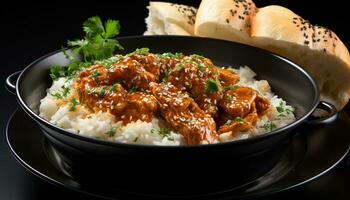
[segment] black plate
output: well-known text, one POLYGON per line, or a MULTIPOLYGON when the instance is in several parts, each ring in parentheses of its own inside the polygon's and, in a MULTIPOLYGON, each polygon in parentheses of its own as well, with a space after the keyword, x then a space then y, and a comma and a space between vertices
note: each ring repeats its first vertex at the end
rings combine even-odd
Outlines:
MULTIPOLYGON (((350 128, 350 117, 345 111, 341 111, 338 121, 325 127, 311 127, 298 130, 298 134, 294 138, 284 155, 275 167, 269 172, 263 176, 247 185, 236 188, 229 188, 208 194, 203 191, 203 194, 190 197, 197 197, 208 196, 214 198, 224 197, 244 198, 259 197, 287 190, 303 184, 312 180, 320 176, 331 169, 344 158, 349 150, 350 144, 350 136, 347 132, 350 128)), ((142 195, 151 195, 147 194, 134 193, 131 187, 129 191, 113 188, 108 188, 108 185, 97 185, 92 182, 80 182, 66 174, 62 173, 60 163, 56 156, 54 151, 43 135, 36 123, 29 118, 20 108, 13 114, 8 123, 6 135, 8 144, 13 155, 24 167, 37 176, 51 183, 81 192, 96 196, 110 198, 131 197, 142 195), (52 162, 57 163, 55 167, 52 162)), ((154 198, 158 194, 152 194, 154 198)))

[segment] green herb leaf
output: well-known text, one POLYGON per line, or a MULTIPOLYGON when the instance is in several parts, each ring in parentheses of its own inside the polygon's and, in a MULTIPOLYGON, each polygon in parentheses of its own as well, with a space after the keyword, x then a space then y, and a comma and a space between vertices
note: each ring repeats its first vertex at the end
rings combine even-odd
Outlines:
POLYGON ((137 48, 135 51, 128 54, 129 56, 136 55, 145 55, 149 54, 150 49, 145 47, 143 48, 137 48))
POLYGON ((151 133, 154 133, 152 134, 156 133, 163 137, 164 139, 164 137, 168 137, 170 133, 171 132, 167 129, 165 128, 161 128, 157 130, 153 129, 151 129, 151 133))
POLYGON ((66 68, 58 65, 54 65, 50 67, 50 77, 54 80, 60 77, 64 77, 66 74, 66 68))
POLYGON ((175 53, 175 54, 168 52, 169 53, 157 54, 155 55, 159 58, 168 58, 179 59, 183 57, 183 54, 181 53, 175 53))
POLYGON ((163 84, 164 83, 168 82, 169 70, 165 70, 164 72, 164 76, 162 80, 163 84))
POLYGON ((50 95, 57 99, 62 99, 63 98, 61 94, 58 92, 54 93, 53 93, 50 95))
POLYGON ((105 30, 104 28, 101 20, 100 17, 96 16, 89 18, 83 23, 83 29, 86 34, 87 38, 92 38, 96 36, 97 35, 101 34, 105 32, 105 30))
POLYGON ((178 71, 181 71, 184 67, 184 65, 182 63, 178 63, 175 65, 176 71, 180 72, 178 71))
POLYGON ((105 33, 103 33, 104 38, 112 38, 119 34, 120 26, 119 21, 115 20, 110 20, 110 19, 105 22, 105 33))
POLYGON ((163 137, 165 137, 169 135, 170 133, 170 131, 168 129, 164 128, 160 128, 158 132, 159 135, 163 137))
POLYGON ((69 95, 70 89, 71 88, 65 87, 64 84, 61 88, 63 89, 62 94, 64 97, 67 97, 68 93, 69 95))
POLYGON ((73 98, 70 103, 71 103, 71 106, 69 110, 70 111, 72 112, 75 111, 75 107, 80 104, 79 101, 78 102, 76 98, 73 98))
POLYGON ((233 120, 242 124, 245 123, 245 120, 242 118, 238 116, 239 117, 237 117, 233 120))
POLYGON ((219 84, 214 79, 210 78, 206 81, 205 88, 205 92, 211 94, 219 91, 220 89, 219 84))
POLYGON ((277 127, 273 122, 269 121, 270 122, 266 122, 263 126, 260 126, 260 128, 264 128, 266 130, 264 131, 270 132, 277 128, 277 127))
POLYGON ((131 92, 131 94, 136 92, 137 90, 137 88, 136 87, 132 87, 129 91, 130 94, 131 92))
POLYGON ((205 59, 205 57, 201 55, 196 54, 192 54, 190 57, 193 59, 197 59, 201 60, 205 59))
POLYGON ((110 137, 112 137, 116 134, 117 130, 117 127, 112 127, 111 130, 107 131, 109 132, 104 133, 110 137))
POLYGON ((101 75, 98 70, 97 70, 93 71, 94 72, 90 75, 94 78, 96 78, 101 75))
MULTIPOLYGON (((67 44, 69 47, 73 47, 72 53, 75 54, 81 53, 83 56, 85 61, 92 61, 105 59, 111 57, 116 47, 120 49, 124 49, 114 37, 119 34, 120 26, 118 21, 114 20, 107 20, 103 26, 101 19, 97 16, 87 19, 83 24, 83 29, 86 34, 84 38, 85 39, 81 39, 72 41, 68 41, 67 44)), ((69 57, 72 58, 72 56, 67 54, 69 57)))
POLYGON ((279 106, 276 107, 277 111, 280 113, 281 113, 285 111, 284 107, 283 102, 280 102, 279 106))
POLYGON ((200 72, 203 72, 203 67, 199 64, 197 64, 197 67, 200 72))
POLYGON ((225 86, 224 89, 227 90, 235 90, 241 87, 238 85, 227 85, 229 86, 225 86))
POLYGON ((101 97, 105 95, 106 91, 106 86, 102 86, 100 91, 98 95, 101 97))
POLYGON ((110 90, 109 88, 110 92, 115 92, 118 85, 118 83, 114 83, 110 88, 110 90))

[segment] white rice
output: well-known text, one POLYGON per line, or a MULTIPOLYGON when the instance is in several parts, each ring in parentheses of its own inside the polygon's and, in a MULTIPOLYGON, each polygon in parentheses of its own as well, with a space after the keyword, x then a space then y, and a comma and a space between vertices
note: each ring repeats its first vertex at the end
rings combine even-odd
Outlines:
MULTIPOLYGON (((161 119, 154 118, 151 122, 147 122, 137 121, 123 126, 121 122, 115 122, 115 117, 111 114, 104 112, 92 113, 82 105, 77 105, 75 111, 69 111, 71 105, 63 99, 58 100, 51 95, 61 91, 63 87, 69 87, 73 84, 74 80, 68 80, 65 78, 59 78, 53 82, 53 85, 47 91, 47 96, 41 100, 40 109, 39 107, 40 116, 59 127, 80 135, 97 138, 105 140, 116 141, 124 143, 130 143, 156 145, 185 145, 182 135, 172 131, 166 136, 158 134, 160 129, 164 126, 165 122, 161 119), (114 134, 106 134, 112 130, 114 134)), ((241 79, 238 84, 244 86, 248 86, 260 92, 260 94, 267 98, 274 107, 263 117, 257 122, 256 129, 252 131, 233 134, 230 132, 224 133, 219 136, 219 140, 222 142, 243 139, 271 131, 267 125, 274 123, 273 130, 284 126, 296 120, 292 111, 295 110, 282 99, 273 94, 267 81, 263 80, 258 81, 253 78, 257 75, 248 67, 241 67, 238 71, 241 79), (284 110, 279 112, 275 107, 283 105, 284 110)))

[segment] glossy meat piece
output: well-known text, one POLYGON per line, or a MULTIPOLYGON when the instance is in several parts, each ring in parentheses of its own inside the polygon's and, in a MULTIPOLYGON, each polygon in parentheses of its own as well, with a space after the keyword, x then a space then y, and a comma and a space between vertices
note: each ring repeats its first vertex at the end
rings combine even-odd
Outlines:
POLYGON ((132 55, 130 58, 134 59, 141 64, 144 69, 157 77, 159 77, 161 72, 161 66, 157 58, 154 54, 150 53, 146 55, 141 55, 135 54, 137 55, 132 55))
POLYGON ((158 77, 155 75, 147 71, 146 70, 139 62, 134 59, 131 58, 131 57, 127 57, 122 60, 114 64, 109 68, 108 73, 109 80, 112 82, 121 81, 122 85, 129 89, 134 88, 144 91, 148 89, 149 87, 149 83, 158 81, 158 77))
POLYGON ((258 119, 258 115, 256 111, 255 104, 255 102, 253 102, 252 109, 250 113, 242 119, 240 118, 228 119, 224 125, 220 126, 219 130, 218 131, 220 134, 223 133, 227 132, 232 131, 232 134, 234 134, 238 132, 243 132, 255 129, 255 125, 258 119))
POLYGON ((129 92, 125 90, 121 84, 117 83, 110 85, 104 85, 107 84, 111 84, 111 80, 109 78, 109 74, 105 67, 97 65, 88 68, 86 71, 81 72, 75 84, 75 88, 79 93, 79 101, 95 112, 101 110, 106 112, 107 111, 115 115, 116 119, 126 124, 130 122, 139 120, 146 121, 151 121, 154 114, 157 112, 158 108, 157 102, 153 95, 142 92, 129 92))
POLYGON ((220 68, 218 68, 219 73, 219 77, 221 85, 223 86, 227 86, 234 85, 239 82, 240 78, 239 75, 232 70, 220 68))
POLYGON ((189 92, 198 104, 202 110, 214 117, 217 115, 218 108, 217 107, 218 101, 222 98, 222 93, 219 91, 211 93, 206 92, 205 87, 209 79, 216 81, 220 88, 220 84, 218 80, 219 76, 217 69, 209 59, 203 58, 195 58, 187 56, 186 55, 180 63, 176 64, 175 68, 169 73, 168 80, 170 82, 178 88, 185 91, 189 92))
POLYGON ((108 71, 103 65, 97 64, 98 65, 93 65, 84 70, 85 71, 80 72, 79 76, 79 80, 83 82, 88 85, 93 87, 101 85, 110 85, 112 84, 109 78, 108 71))
POLYGON ((158 105, 156 100, 154 96, 153 95, 142 92, 136 92, 132 93, 128 93, 126 97, 127 105, 124 110, 120 113, 112 113, 119 117, 116 118, 124 123, 122 124, 127 124, 127 123, 139 120, 143 121, 150 122, 158 110, 158 105))
POLYGON ((185 93, 180 90, 170 83, 162 84, 152 83, 151 86, 153 94, 157 100, 159 104, 160 110, 162 115, 169 124, 176 130, 184 136, 186 143, 192 145, 204 143, 216 143, 218 136, 216 132, 216 126, 215 122, 212 117, 199 108, 196 102, 185 93))
POLYGON ((239 132, 247 131, 254 128, 259 116, 263 115, 268 109, 270 105, 269 102, 256 91, 253 89, 246 87, 240 87, 236 89, 230 89, 224 92, 224 96, 219 104, 221 108, 225 111, 223 115, 218 122, 221 125, 218 132, 221 133, 232 131, 232 133, 239 132))
POLYGON ((239 87, 241 88, 226 90, 224 93, 223 98, 220 102, 220 107, 227 113, 234 118, 235 117, 239 117, 243 118, 244 117, 250 112, 252 104, 255 100, 257 96, 257 91, 247 87, 239 87))

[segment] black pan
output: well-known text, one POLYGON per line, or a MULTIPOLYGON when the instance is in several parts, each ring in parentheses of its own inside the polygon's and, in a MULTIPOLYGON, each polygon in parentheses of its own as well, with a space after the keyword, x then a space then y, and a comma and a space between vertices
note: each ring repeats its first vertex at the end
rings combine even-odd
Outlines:
POLYGON ((158 146, 125 144, 100 140, 81 136, 64 130, 39 117, 38 112, 39 101, 46 95, 46 90, 52 83, 49 73, 49 66, 54 65, 67 65, 68 61, 60 50, 37 59, 22 71, 10 75, 6 82, 7 88, 16 94, 20 105, 23 109, 40 127, 46 137, 52 144, 59 158, 66 173, 80 179, 95 179, 103 184, 112 184, 120 188, 131 188, 139 192, 174 195, 191 194, 218 190, 230 186, 240 186, 261 176, 274 166, 283 154, 286 145, 296 133, 295 129, 302 126, 313 124, 321 125, 333 122, 337 116, 336 109, 330 104, 319 100, 319 92, 316 84, 307 72, 287 59, 264 50, 242 44, 214 39, 178 36, 136 36, 119 38, 119 42, 125 47, 124 51, 115 52, 125 54, 141 47, 149 47, 153 53, 172 52, 181 52, 185 54, 199 54, 212 59, 216 65, 237 67, 247 65, 258 74, 258 79, 267 79, 274 92, 296 108, 296 121, 284 127, 263 135, 243 140, 217 144, 193 146, 158 146), (319 119, 310 119, 311 115, 317 107, 327 110, 330 114, 327 118, 319 119))

